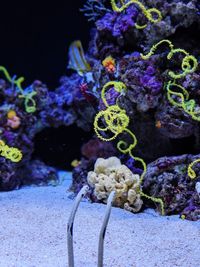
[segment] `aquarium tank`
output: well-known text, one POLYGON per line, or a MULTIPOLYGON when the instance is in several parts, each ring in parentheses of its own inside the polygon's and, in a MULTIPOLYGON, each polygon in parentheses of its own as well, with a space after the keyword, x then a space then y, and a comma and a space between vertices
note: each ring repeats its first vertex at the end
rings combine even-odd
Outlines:
POLYGON ((200 4, 198 0, 75 0, 61 4, 57 3, 46 5, 26 4, 13 6, 8 19, 9 6, 4 5, 2 19, 2 43, 0 47, 0 121, 0 198, 1 205, 0 234, 2 248, 0 255, 1 267, 52 267, 95 267, 111 266, 136 267, 170 267, 174 266, 189 267, 198 267, 200 260, 200 67, 200 4))

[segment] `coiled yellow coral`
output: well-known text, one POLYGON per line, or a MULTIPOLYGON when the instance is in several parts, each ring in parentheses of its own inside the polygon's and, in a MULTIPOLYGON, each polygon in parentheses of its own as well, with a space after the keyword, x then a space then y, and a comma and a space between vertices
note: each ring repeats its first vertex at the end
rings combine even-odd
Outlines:
MULTIPOLYGON (((143 172, 140 178, 140 186, 142 182, 147 169, 146 163, 141 158, 133 156, 133 150, 137 144, 137 139, 133 132, 128 129, 130 119, 129 118, 125 110, 120 107, 117 103, 114 105, 109 106, 106 99, 106 91, 111 85, 118 93, 123 94, 127 89, 125 84, 121 82, 111 81, 106 84, 103 88, 101 92, 101 97, 106 109, 99 112, 96 116, 94 120, 94 129, 97 135, 101 140, 106 141, 111 141, 117 138, 121 133, 128 135, 126 139, 130 139, 130 144, 123 140, 119 140, 117 144, 117 148, 121 153, 126 154, 128 153, 130 157, 137 161, 141 163, 143 167, 143 172), (109 137, 106 137, 109 133, 113 134, 109 137)), ((160 204, 161 208, 161 213, 164 214, 164 204, 162 200, 145 194, 139 189, 138 189, 141 195, 151 200, 160 204)))
POLYGON ((182 86, 177 84, 170 81, 169 81, 166 88, 167 88, 167 96, 170 103, 175 106, 183 108, 184 111, 191 116, 193 120, 200 121, 200 111, 199 106, 198 108, 194 99, 190 99, 189 101, 189 94, 187 90, 182 86), (174 88, 172 87, 176 88, 176 91, 171 89, 174 88))
POLYGON ((189 164, 188 169, 188 175, 191 179, 195 179, 197 175, 196 174, 194 170, 193 169, 194 165, 197 165, 195 164, 200 163, 200 159, 196 159, 198 160, 195 160, 191 163, 189 164))
POLYGON ((23 94, 19 96, 19 98, 23 98, 26 100, 24 101, 26 112, 28 113, 32 113, 36 111, 36 103, 34 99, 33 98, 36 94, 37 96, 37 92, 33 91, 34 92, 31 92, 27 94, 23 94))
POLYGON ((184 58, 182 60, 181 64, 181 68, 182 72, 180 73, 176 73, 172 71, 169 71, 168 75, 173 79, 173 81, 169 81, 166 86, 168 99, 171 104, 177 107, 181 107, 185 112, 191 116, 193 120, 200 121, 200 107, 197 106, 195 100, 193 99, 189 99, 189 94, 187 90, 182 86, 178 84, 177 84, 176 80, 179 79, 186 77, 186 75, 190 74, 196 71, 197 67, 198 67, 198 63, 196 58, 183 49, 177 48, 179 49, 174 49, 174 46, 171 41, 167 40, 163 40, 152 46, 149 53, 146 55, 141 54, 141 58, 145 60, 149 59, 155 52, 159 46, 163 44, 167 44, 169 46, 170 50, 168 54, 167 55, 167 60, 171 60, 174 55, 178 53, 184 54, 184 58), (172 90, 172 88, 174 88, 177 90, 172 90))
MULTIPOLYGON (((118 12, 122 12, 130 6, 130 5, 135 4, 142 10, 142 12, 147 19, 152 23, 157 23, 161 21, 162 19, 162 15, 160 11, 158 9, 154 8, 147 9, 139 0, 129 0, 126 4, 124 0, 120 0, 121 5, 119 8, 116 2, 116 0, 111 0, 111 4, 113 11, 118 12)), ((137 29, 143 29, 147 27, 147 24, 142 25, 138 25, 137 22, 135 25, 137 29)))
POLYGON ((198 63, 196 58, 183 49, 177 48, 179 49, 174 49, 174 46, 171 41, 167 40, 163 40, 152 46, 149 53, 146 55, 141 54, 141 58, 145 60, 149 59, 155 52, 158 47, 164 43, 169 45, 170 51, 167 56, 167 60, 171 60, 174 55, 178 53, 182 53, 184 56, 183 60, 182 61, 181 68, 183 72, 178 74, 174 73, 173 71, 169 71, 169 76, 173 79, 179 79, 184 77, 188 74, 192 73, 197 70, 198 63))
POLYGON ((104 110, 105 111, 100 111, 95 118, 94 123, 94 128, 97 135, 101 140, 106 141, 111 141, 115 139, 119 134, 126 130, 127 125, 128 127, 129 122, 129 118, 126 114, 125 110, 122 110, 119 106, 115 105, 113 105, 104 110), (113 134, 111 137, 107 138, 102 135, 101 132, 112 132, 113 134), (101 121, 103 120, 107 126, 105 127, 100 125, 100 119, 101 121))
POLYGON ((19 98, 24 98, 25 100, 24 105, 25 103, 25 109, 27 113, 32 113, 36 111, 36 103, 34 99, 33 98, 37 93, 34 91, 29 93, 25 93, 21 85, 24 80, 24 77, 19 77, 19 78, 15 80, 16 77, 15 76, 12 78, 5 67, 1 66, 0 67, 0 72, 3 72, 7 80, 11 83, 17 86, 17 87, 21 93, 21 95, 19 95, 19 98))
POLYGON ((22 153, 19 149, 12 147, 8 147, 10 146, 6 145, 4 141, 0 140, 0 155, 6 158, 7 159, 11 160, 13 162, 17 162, 21 161, 22 157, 22 153))

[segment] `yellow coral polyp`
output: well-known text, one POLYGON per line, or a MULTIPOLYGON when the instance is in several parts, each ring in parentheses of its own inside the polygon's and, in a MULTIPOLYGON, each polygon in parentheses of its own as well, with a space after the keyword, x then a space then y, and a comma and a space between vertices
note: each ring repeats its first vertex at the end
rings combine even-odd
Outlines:
POLYGON ((76 159, 75 159, 71 162, 71 166, 75 168, 76 167, 80 165, 81 163, 82 162, 76 159))
POLYGON ((111 56, 106 57, 102 62, 102 64, 108 71, 109 72, 115 72, 116 67, 115 69, 116 64, 115 59, 111 56))
MULTIPOLYGON (((162 19, 162 15, 160 11, 158 9, 154 8, 147 9, 139 0, 129 0, 126 4, 123 0, 119 1, 121 2, 121 6, 118 6, 116 2, 116 0, 111 0, 111 4, 113 11, 121 13, 122 12, 126 9, 131 5, 134 4, 138 6, 141 10, 145 17, 152 23, 157 23, 161 21, 162 19)), ((147 24, 142 25, 138 25, 137 22, 135 25, 137 29, 143 29, 147 27, 147 24)))
POLYGON ((17 116, 16 112, 14 110, 10 110, 9 112, 8 110, 7 117, 8 119, 12 119, 13 117, 17 116))
POLYGON ((21 161, 22 157, 23 157, 22 152, 18 149, 14 147, 9 147, 8 144, 7 146, 3 140, 0 140, 0 155, 6 158, 7 159, 11 160, 11 161, 16 163, 17 162, 21 161))
MULTIPOLYGON (((143 181, 147 168, 146 164, 143 159, 133 156, 133 150, 137 144, 137 139, 133 132, 128 129, 130 119, 127 114, 125 110, 120 107, 117 103, 115 105, 109 106, 106 99, 106 90, 112 86, 119 93, 124 93, 127 89, 126 85, 121 82, 112 81, 105 84, 101 92, 101 97, 103 102, 107 109, 101 111, 96 114, 94 121, 94 129, 98 138, 104 141, 111 141, 117 138, 121 134, 129 135, 128 136, 130 140, 130 144, 129 144, 123 140, 118 140, 117 147, 120 152, 124 154, 128 154, 132 158, 143 166, 143 172, 140 178, 140 186, 143 181), (109 137, 106 136, 111 133, 113 134, 109 137)), ((143 196, 151 200, 160 204, 161 212, 164 216, 164 204, 162 199, 155 198, 147 195, 143 193, 141 189, 139 189, 139 193, 143 196)))
POLYGON ((199 162, 200 164, 200 159, 196 159, 198 160, 195 160, 191 163, 189 164, 188 169, 188 175, 191 179, 195 179, 197 176, 194 170, 193 169, 194 165, 198 164, 199 162))

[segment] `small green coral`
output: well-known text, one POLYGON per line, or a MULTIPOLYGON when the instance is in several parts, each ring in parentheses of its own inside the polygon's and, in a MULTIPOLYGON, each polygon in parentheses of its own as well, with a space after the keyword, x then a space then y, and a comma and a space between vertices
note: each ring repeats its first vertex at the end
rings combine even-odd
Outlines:
POLYGON ((19 90, 21 94, 20 96, 19 94, 19 98, 23 98, 25 99, 24 103, 25 105, 25 109, 27 113, 32 113, 36 111, 36 103, 34 99, 32 98, 38 93, 34 91, 30 93, 25 93, 21 85, 24 80, 24 77, 19 77, 17 80, 15 76, 12 78, 5 67, 1 66, 0 67, 0 72, 3 72, 6 78, 11 84, 16 85, 16 86, 19 90))

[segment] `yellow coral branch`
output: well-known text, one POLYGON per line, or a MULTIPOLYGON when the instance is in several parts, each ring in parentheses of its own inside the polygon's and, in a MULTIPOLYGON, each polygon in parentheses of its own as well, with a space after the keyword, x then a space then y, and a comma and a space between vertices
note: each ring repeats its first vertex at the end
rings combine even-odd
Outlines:
POLYGON ((191 179, 195 179, 197 175, 196 174, 194 170, 193 169, 194 165, 198 163, 200 163, 200 159, 196 159, 198 160, 195 160, 191 163, 189 164, 188 169, 188 175, 191 179))
POLYGON ((149 196, 145 194, 141 191, 140 192, 141 196, 142 196, 152 201, 160 204, 161 210, 161 214, 164 215, 165 215, 164 202, 163 203, 162 199, 153 197, 151 196, 149 196))
POLYGON ((106 96, 106 90, 110 88, 110 87, 114 87, 115 91, 117 91, 117 92, 122 94, 123 93, 127 91, 127 89, 126 85, 122 82, 111 81, 107 83, 106 83, 102 89, 101 93, 101 97, 103 102, 106 107, 109 107, 109 104, 107 103, 106 96))
POLYGON ((149 59, 152 55, 154 55, 156 50, 157 50, 160 45, 164 44, 164 43, 169 45, 170 51, 167 56, 167 60, 171 60, 174 55, 178 53, 181 53, 185 55, 183 59, 181 64, 181 68, 183 72, 178 74, 174 73, 173 71, 169 71, 169 76, 173 79, 179 79, 185 77, 187 74, 192 73, 197 70, 198 64, 197 59, 193 56, 183 49, 177 48, 179 49, 174 49, 174 46, 170 40, 164 39, 157 43, 158 44, 153 45, 148 54, 146 55, 141 54, 141 58, 145 60, 149 59))
POLYGON ((0 155, 12 161, 13 162, 17 162, 21 161, 22 157, 22 153, 19 149, 12 147, 8 147, 10 146, 6 145, 4 141, 0 140, 0 155))
MULTIPOLYGON (((161 21, 162 19, 162 15, 160 11, 158 9, 154 8, 147 9, 139 0, 130 0, 126 3, 122 0, 120 1, 121 5, 121 7, 118 7, 116 1, 117 0, 111 0, 111 4, 113 11, 121 13, 122 12, 130 6, 130 5, 135 4, 142 10, 142 12, 147 19, 152 23, 157 23, 161 21), (156 18, 153 17, 156 15, 156 18)), ((135 24, 137 29, 143 29, 147 27, 147 24, 142 25, 138 25, 137 23, 135 24)))
POLYGON ((129 118, 126 114, 125 110, 120 109, 120 107, 116 105, 115 105, 108 107, 106 110, 102 111, 99 112, 96 116, 94 122, 94 128, 97 135, 101 140, 106 141, 110 141, 114 140, 117 136, 125 130, 129 123, 129 118), (109 138, 105 138, 100 132, 106 132, 109 131, 113 133, 114 134, 113 136, 109 138), (102 122, 102 119, 107 126, 105 127, 101 127, 103 126, 99 125, 101 119, 102 122))
POLYGON ((167 85, 167 96, 170 103, 175 106, 179 107, 183 107, 184 101, 185 103, 185 97, 187 101, 189 98, 189 94, 187 90, 182 86, 175 83, 172 83, 170 80, 167 85), (174 91, 170 88, 175 87, 179 90, 183 92, 178 92, 174 91), (180 101, 175 101, 173 97, 174 96, 176 96, 179 100, 180 101))
POLYGON ((174 106, 184 108, 182 109, 194 119, 192 120, 200 121, 200 109, 198 109, 196 103, 194 99, 190 99, 189 101, 189 94, 186 89, 182 86, 175 83, 172 83, 170 80, 167 85, 167 97, 169 102, 174 106), (171 87, 175 87, 182 92, 177 92, 172 90, 171 87))
POLYGON ((171 41, 170 41, 166 39, 161 41, 154 45, 152 47, 147 55, 145 55, 141 54, 141 58, 145 60, 149 59, 155 52, 160 45, 164 44, 164 43, 169 45, 170 51, 167 56, 167 60, 171 60, 174 55, 178 53, 182 53, 184 56, 183 61, 182 59, 181 65, 182 73, 178 73, 178 74, 172 71, 169 71, 168 75, 175 81, 169 81, 167 84, 167 97, 170 103, 175 106, 177 107, 181 107, 185 112, 191 116, 193 120, 200 121, 200 110, 199 106, 198 108, 194 99, 189 99, 189 94, 187 90, 182 86, 177 84, 175 80, 183 78, 188 74, 195 72, 198 66, 198 62, 196 58, 183 49, 177 48, 179 49, 174 49, 174 46, 171 41), (174 91, 170 88, 175 87, 177 88, 179 92, 175 91, 174 91))
POLYGON ((172 43, 170 43, 172 42, 166 39, 165 39, 163 40, 162 40, 156 44, 152 46, 148 54, 144 55, 142 53, 140 54, 141 58, 145 60, 149 59, 152 55, 154 55, 156 50, 157 50, 160 45, 164 44, 164 43, 169 45, 170 51, 170 52, 172 51, 174 47, 172 43))

